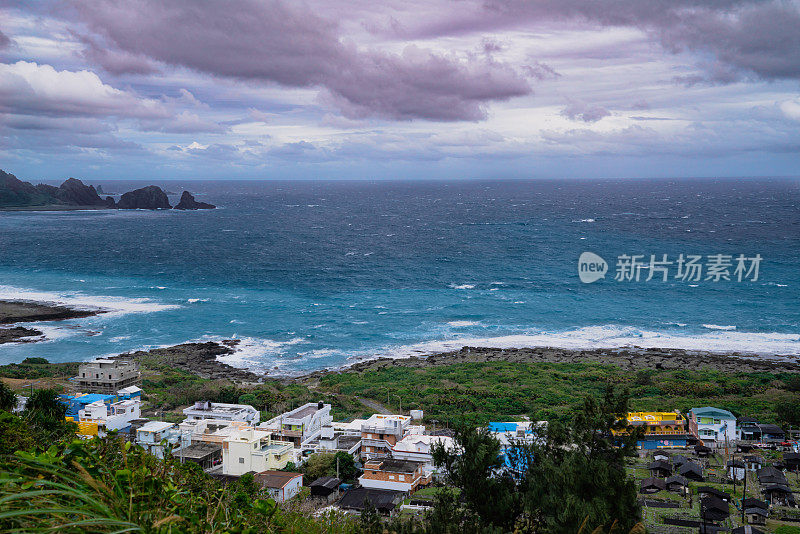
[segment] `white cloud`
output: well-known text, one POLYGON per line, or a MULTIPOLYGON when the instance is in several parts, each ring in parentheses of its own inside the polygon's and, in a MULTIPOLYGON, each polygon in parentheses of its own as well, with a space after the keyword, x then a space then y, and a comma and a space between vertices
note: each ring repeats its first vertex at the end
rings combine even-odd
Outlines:
POLYGON ((97 116, 110 115, 124 117, 155 118, 169 116, 167 109, 157 101, 140 98, 135 94, 117 89, 106 84, 93 72, 86 70, 75 71, 57 70, 49 65, 40 65, 33 62, 19 61, 12 64, 0 63, 0 111, 32 114, 97 116))
POLYGON ((780 105, 781 111, 789 118, 795 120, 800 121, 800 96, 797 99, 785 101, 780 105))

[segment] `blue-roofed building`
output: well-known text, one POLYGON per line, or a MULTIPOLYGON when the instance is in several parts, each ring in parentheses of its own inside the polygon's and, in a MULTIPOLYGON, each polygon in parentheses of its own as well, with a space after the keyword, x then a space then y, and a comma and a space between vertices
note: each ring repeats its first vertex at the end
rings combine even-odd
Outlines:
POLYGON ((106 404, 110 405, 118 400, 116 395, 110 395, 91 393, 92 394, 59 395, 59 400, 63 403, 67 405, 67 409, 66 416, 78 419, 80 410, 84 409, 87 405, 97 401, 101 401, 106 404))
POLYGON ((531 443, 547 430, 547 421, 532 422, 526 421, 524 422, 490 422, 487 426, 487 430, 500 442, 501 452, 499 457, 504 468, 513 475, 523 473, 527 468, 528 457, 523 454, 516 454, 510 450, 517 444, 531 443))

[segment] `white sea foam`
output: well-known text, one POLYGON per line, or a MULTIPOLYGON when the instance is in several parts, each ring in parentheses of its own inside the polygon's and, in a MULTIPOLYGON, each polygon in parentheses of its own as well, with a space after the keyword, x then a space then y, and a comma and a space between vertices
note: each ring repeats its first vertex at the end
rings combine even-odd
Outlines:
POLYGON ((13 300, 24 300, 64 305, 83 310, 100 310, 109 312, 97 317, 112 317, 135 313, 150 313, 180 308, 178 305, 159 303, 146 298, 132 298, 112 296, 90 295, 79 291, 59 293, 26 289, 5 285, 0 285, 0 299, 13 300))
POLYGON ((458 320, 456 321, 451 321, 447 323, 449 326, 456 327, 461 327, 476 326, 480 324, 480 323, 476 321, 462 320, 458 320))
POLYGON ((572 220, 571 222, 576 223, 574 222, 578 222, 593 223, 597 221, 593 218, 585 218, 587 219, 572 220))
POLYGON ((708 329, 715 330, 720 330, 729 331, 736 330, 736 326, 734 325, 724 325, 706 324, 702 324, 703 327, 708 329))
MULTIPOLYGON (((278 341, 270 339, 247 337, 242 337, 232 354, 219 356, 217 360, 237 368, 262 369, 283 365, 280 358, 287 352, 287 347, 308 342, 305 338, 298 337, 285 341, 278 341)), ((203 341, 219 341, 219 337, 204 337, 203 341)))
POLYGON ((450 284, 449 287, 453 289, 465 290, 468 289, 474 289, 476 286, 473 284, 450 284))
POLYGON ((721 353, 730 352, 748 353, 765 356, 776 355, 800 355, 800 333, 762 333, 727 330, 715 330, 703 333, 676 332, 647 330, 617 325, 602 325, 561 331, 537 332, 495 337, 476 337, 460 336, 444 340, 434 340, 410 345, 387 347, 383 350, 375 351, 374 357, 393 357, 402 358, 422 354, 431 354, 456 350, 465 346, 503 348, 548 347, 581 350, 605 348, 645 348, 652 347, 721 353))

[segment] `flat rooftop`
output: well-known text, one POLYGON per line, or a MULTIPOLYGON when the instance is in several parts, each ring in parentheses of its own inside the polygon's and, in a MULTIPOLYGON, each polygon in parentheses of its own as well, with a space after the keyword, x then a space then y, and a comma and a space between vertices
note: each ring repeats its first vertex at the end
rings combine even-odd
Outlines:
POLYGON ((286 418, 301 419, 309 415, 316 413, 319 409, 317 403, 311 403, 300 407, 290 412, 285 415, 286 418))

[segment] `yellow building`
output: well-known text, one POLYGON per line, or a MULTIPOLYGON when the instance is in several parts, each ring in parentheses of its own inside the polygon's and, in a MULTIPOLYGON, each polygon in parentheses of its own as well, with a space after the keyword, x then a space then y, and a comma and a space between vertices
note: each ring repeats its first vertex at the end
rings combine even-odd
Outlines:
POLYGON ((639 448, 652 449, 666 447, 686 447, 688 421, 676 410, 675 412, 629 412, 625 418, 630 426, 644 428, 644 436, 638 443, 639 448))
POLYGON ((239 476, 248 472, 258 472, 284 469, 289 461, 296 462, 293 443, 281 441, 272 440, 269 432, 257 430, 249 427, 236 430, 224 439, 222 445, 223 474, 239 476))

